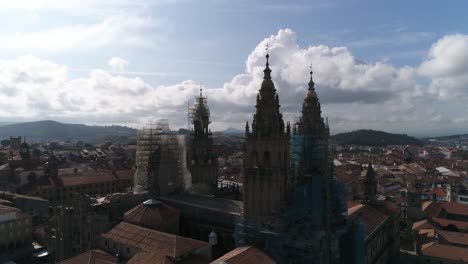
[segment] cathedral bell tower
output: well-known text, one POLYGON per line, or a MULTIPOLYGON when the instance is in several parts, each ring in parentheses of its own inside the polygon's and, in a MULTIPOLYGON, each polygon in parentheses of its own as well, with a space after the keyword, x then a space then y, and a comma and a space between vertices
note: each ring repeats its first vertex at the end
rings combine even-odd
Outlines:
POLYGON ((295 127, 291 142, 292 152, 292 163, 295 167, 294 186, 308 186, 313 189, 310 192, 310 205, 315 213, 311 216, 312 221, 317 228, 328 228, 332 223, 331 193, 332 177, 332 166, 329 159, 328 150, 328 142, 329 132, 328 123, 321 116, 321 106, 315 88, 315 84, 312 77, 313 73, 311 68, 310 75, 310 80, 308 84, 308 90, 303 101, 301 116, 295 127))
POLYGON ((280 215, 281 209, 285 200, 285 195, 289 190, 289 161, 290 157, 289 150, 289 127, 286 131, 282 115, 279 109, 280 107, 278 95, 271 77, 271 70, 269 67, 269 56, 267 53, 263 81, 256 100, 256 109, 250 131, 248 122, 246 125, 246 139, 245 150, 246 156, 244 166, 244 218, 247 222, 257 224, 266 225, 280 215))
POLYGON ((193 126, 193 130, 190 139, 190 149, 188 153, 188 168, 192 176, 192 188, 203 190, 201 191, 212 193, 217 188, 218 172, 218 166, 217 159, 213 152, 213 143, 212 134, 209 129, 210 119, 210 111, 207 102, 207 97, 204 97, 202 89, 201 88, 199 97, 196 97, 194 106, 190 110, 190 115, 193 126))

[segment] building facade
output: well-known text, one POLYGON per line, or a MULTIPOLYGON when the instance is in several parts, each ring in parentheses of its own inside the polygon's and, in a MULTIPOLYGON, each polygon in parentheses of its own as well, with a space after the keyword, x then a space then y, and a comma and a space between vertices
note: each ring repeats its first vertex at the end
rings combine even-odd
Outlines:
MULTIPOLYGON (((239 246, 254 245, 263 250, 276 261, 280 263, 341 263, 341 252, 345 248, 354 250, 354 245, 343 247, 339 242, 347 231, 345 192, 344 187, 333 175, 333 167, 328 155, 328 144, 329 130, 327 122, 321 117, 320 103, 316 94, 311 74, 307 93, 303 103, 302 114, 298 122, 294 125, 292 134, 289 123, 285 127, 279 107, 279 100, 271 76, 267 55, 267 61, 262 85, 257 98, 256 111, 251 129, 246 123, 246 154, 244 178, 244 215, 236 231, 236 241, 239 246)), ((361 254, 354 259, 347 259, 348 263, 360 263, 361 254)))
POLYGON ((290 132, 289 125, 286 130, 280 109, 279 98, 272 80, 268 61, 269 55, 267 55, 267 61, 262 84, 257 96, 256 109, 250 131, 248 122, 246 125, 246 131, 244 177, 244 217, 247 222, 256 225, 263 225, 275 222, 280 215, 281 207, 285 200, 286 193, 289 191, 291 184, 291 177, 289 164, 290 156, 289 150, 290 132))

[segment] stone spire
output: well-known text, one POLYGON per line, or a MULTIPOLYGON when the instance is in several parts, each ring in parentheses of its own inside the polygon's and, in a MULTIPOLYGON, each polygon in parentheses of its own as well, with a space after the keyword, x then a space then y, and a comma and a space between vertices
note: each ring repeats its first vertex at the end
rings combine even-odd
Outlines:
POLYGON ((266 66, 264 70, 264 78, 261 87, 257 96, 256 110, 256 114, 254 114, 254 119, 252 123, 252 134, 256 137, 263 137, 280 136, 284 135, 284 131, 285 127, 282 115, 279 110, 280 107, 278 95, 273 82, 271 79, 271 70, 269 67, 269 53, 266 56, 266 66))
POLYGON ((317 137, 327 137, 328 132, 327 131, 326 125, 321 115, 321 106, 317 94, 316 95, 313 79, 313 73, 311 69, 310 74, 310 80, 308 84, 308 90, 305 98, 303 104, 302 112, 302 116, 298 124, 298 133, 303 134, 308 134, 313 135, 317 137))

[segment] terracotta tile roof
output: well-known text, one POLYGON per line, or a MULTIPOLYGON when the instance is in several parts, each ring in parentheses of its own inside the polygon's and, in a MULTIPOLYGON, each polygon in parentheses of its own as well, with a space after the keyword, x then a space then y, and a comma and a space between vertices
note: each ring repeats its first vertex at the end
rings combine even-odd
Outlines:
POLYGON ((432 246, 425 248, 427 249, 422 250, 422 255, 438 258, 456 261, 468 262, 468 248, 464 248, 450 245, 434 244, 432 246))
POLYGON ((428 193, 426 194, 432 197, 432 195, 441 196, 446 196, 447 194, 446 190, 438 188, 434 188, 434 189, 429 190, 425 193, 428 193))
POLYGON ((464 204, 453 202, 449 202, 447 203, 442 203, 443 210, 445 210, 448 214, 457 215, 463 215, 468 216, 468 204, 464 204))
POLYGON ((468 246, 468 234, 456 232, 451 232, 439 230, 437 230, 438 235, 447 241, 448 243, 461 245, 464 246, 468 246))
POLYGON ((435 230, 433 229, 422 229, 418 231, 419 240, 421 244, 421 250, 423 250, 434 244, 434 238, 435 230))
POLYGON ((14 212, 20 212, 21 210, 17 208, 4 205, 0 205, 0 214, 4 214, 14 212))
POLYGON ((427 218, 432 217, 437 217, 439 214, 442 208, 442 203, 438 202, 430 202, 424 209, 424 204, 423 207, 423 216, 427 218))
POLYGON ((387 220, 388 216, 373 208, 367 205, 360 206, 356 206, 348 210, 348 215, 350 220, 353 221, 361 214, 361 219, 365 225, 366 239, 368 239, 378 228, 382 224, 387 220))
MULTIPOLYGON (((157 252, 159 253, 164 252, 165 256, 176 258, 200 248, 210 245, 206 242, 192 239, 166 233, 146 228, 123 222, 122 222, 107 233, 102 235, 102 238, 134 248, 149 252, 157 252)), ((142 255, 149 253, 141 253, 139 257, 143 259, 142 255)))
POLYGON ((348 184, 353 182, 356 179, 350 174, 352 173, 341 169, 336 169, 334 172, 336 177, 344 184, 348 184))
POLYGON ((424 205, 423 208, 423 215, 426 217, 439 217, 440 214, 443 209, 447 214, 468 216, 468 205, 454 202, 432 202, 429 204, 424 208, 424 205))
POLYGON ((47 177, 48 176, 41 177, 34 183, 31 182, 26 184, 21 187, 22 192, 31 193, 37 190, 50 189, 66 186, 64 187, 74 186, 94 184, 100 183, 109 182, 120 180, 132 180, 135 172, 135 170, 125 170, 115 171, 115 176, 113 170, 96 170, 89 168, 87 168, 83 170, 78 170, 77 173, 72 172, 71 173, 69 169, 65 169, 66 171, 62 173, 59 172, 59 178, 55 179, 47 177))
POLYGON ((219 264, 223 263, 236 264, 272 264, 276 262, 263 252, 255 247, 251 246, 246 246, 248 247, 243 247, 237 248, 229 252, 228 253, 212 262, 210 264, 219 264))
POLYGON ((101 250, 90 250, 74 257, 65 260, 61 262, 58 263, 60 264, 118 264, 119 262, 118 258, 101 250))
POLYGON ((432 205, 432 201, 424 201, 422 205, 422 211, 425 211, 426 210, 428 206, 430 206, 431 203, 432 205))
POLYGON ((458 230, 467 230, 468 228, 468 222, 458 221, 446 219, 440 218, 432 218, 432 220, 440 226, 444 228, 446 228, 450 225, 451 225, 455 226, 458 230))
POLYGON ((123 219, 126 222, 145 227, 158 230, 167 223, 177 221, 178 223, 180 211, 166 204, 154 199, 151 199, 146 201, 131 209, 124 214, 123 219))
POLYGON ((349 201, 347 202, 348 208, 348 209, 352 208, 356 206, 362 205, 361 203, 354 201, 349 201))
POLYGON ((71 186, 92 184, 104 182, 110 182, 118 180, 132 180, 135 172, 134 170, 129 170, 115 171, 115 176, 113 170, 96 170, 87 168, 89 169, 80 170, 76 173, 69 173, 59 174, 60 183, 57 183, 63 186, 71 186))
POLYGON ((424 220, 423 220, 413 223, 412 228, 412 230, 419 231, 417 230, 426 229, 437 229, 426 219, 424 220))
POLYGON ((12 205, 13 203, 12 202, 8 200, 0 199, 0 205, 12 205))

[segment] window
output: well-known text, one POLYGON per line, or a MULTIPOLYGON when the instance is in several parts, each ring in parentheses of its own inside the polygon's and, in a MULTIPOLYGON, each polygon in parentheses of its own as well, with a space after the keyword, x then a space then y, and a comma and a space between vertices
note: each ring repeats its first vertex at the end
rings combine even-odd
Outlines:
POLYGON ((113 249, 116 249, 116 243, 113 243, 113 249))
POLYGON ((128 246, 126 249, 126 250, 128 254, 130 254, 130 250, 128 246))
POLYGON ((103 241, 105 242, 105 247, 108 247, 108 241, 107 240, 103 241))

